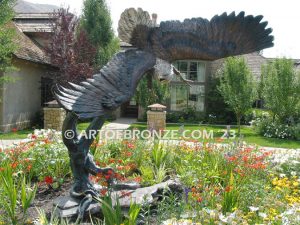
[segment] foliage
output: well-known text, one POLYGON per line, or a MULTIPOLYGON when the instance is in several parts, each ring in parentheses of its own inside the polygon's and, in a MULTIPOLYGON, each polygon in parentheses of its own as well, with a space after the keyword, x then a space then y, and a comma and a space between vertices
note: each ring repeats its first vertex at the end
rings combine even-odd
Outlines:
POLYGON ((254 100, 255 100, 256 96, 255 86, 252 75, 246 63, 244 58, 230 57, 225 60, 225 64, 223 69, 221 72, 222 77, 220 84, 218 88, 225 101, 235 113, 237 120, 237 124, 239 128, 238 133, 240 135, 240 129, 241 119, 245 112, 251 108, 254 100))
POLYGON ((94 71, 93 67, 91 63, 94 58, 96 53, 96 49, 92 45, 88 39, 86 32, 79 25, 79 19, 75 15, 70 13, 68 8, 66 9, 62 8, 53 13, 52 17, 55 18, 55 22, 52 26, 53 31, 53 35, 51 37, 50 43, 47 49, 47 52, 53 65, 58 68, 58 71, 53 72, 52 71, 50 75, 55 78, 58 82, 62 83, 67 82, 73 82, 77 83, 84 80, 92 75, 94 71))
POLYGON ((27 218, 26 217, 27 211, 30 205, 35 197, 35 195, 37 188, 36 186, 32 187, 30 183, 27 182, 25 176, 20 174, 15 174, 13 169, 10 165, 6 164, 0 171, 0 201, 5 213, 7 217, 7 221, 14 225, 19 223, 23 224, 27 218), (20 219, 19 214, 18 207, 19 203, 21 206, 21 212, 22 216, 20 219))
POLYGON ((207 88, 206 103, 207 101, 206 108, 206 121, 210 124, 233 124, 235 121, 235 115, 233 111, 228 106, 225 102, 217 87, 220 85, 220 79, 222 79, 218 76, 210 76, 208 80, 207 88))
MULTIPOLYGON (((165 220, 172 218, 182 225, 186 221, 181 218, 188 218, 192 223, 213 224, 274 224, 282 224, 282 221, 290 221, 285 224, 297 224, 297 219, 300 201, 299 157, 291 159, 283 163, 277 162, 271 152, 251 146, 231 144, 217 145, 213 143, 195 141, 168 142, 159 143, 139 140, 103 141, 93 144, 94 157, 98 165, 102 167, 112 167, 116 173, 100 174, 91 177, 92 181, 102 186, 100 202, 101 202, 106 224, 123 224, 130 225, 138 223, 138 219, 142 219, 144 224, 165 224, 165 220), (124 215, 118 204, 113 206, 110 194, 111 190, 107 181, 112 178, 124 182, 134 181, 146 185, 152 185, 170 178, 179 178, 185 192, 171 193, 165 189, 156 196, 159 201, 156 207, 148 207, 146 203, 142 208, 132 202, 128 215, 124 215)), ((1 212, 0 223, 8 224, 8 214, 11 213, 13 219, 20 219, 20 213, 25 212, 34 198, 35 188, 30 182, 35 183, 38 188, 59 190, 60 186, 54 188, 54 184, 60 178, 68 179, 69 170, 59 169, 64 165, 68 166, 67 151, 55 132, 37 131, 32 136, 32 141, 24 145, 6 150, 0 152, 0 174, 5 175, 0 177, 0 208, 1 212), (59 168, 52 167, 52 163, 59 168), (59 159, 56 163, 54 159, 59 159), (40 176, 37 171, 41 171, 40 176)), ((40 209, 39 219, 41 224, 71 224, 71 222, 59 220, 53 216, 49 219, 40 209)), ((129 196, 131 192, 121 191, 122 196, 129 196)), ((105 221, 98 220, 97 224, 103 224, 105 221)), ((297 151, 293 155, 298 156, 297 151)))
POLYGON ((300 93, 300 74, 294 69, 294 65, 292 60, 284 58, 280 59, 277 59, 266 66, 262 68, 262 73, 264 78, 263 83, 263 97, 266 103, 266 107, 270 110, 279 121, 279 122, 284 124, 288 122, 294 122, 289 120, 294 120, 299 117, 300 113, 300 101, 299 97, 300 93))
POLYGON ((109 10, 105 0, 85 0, 84 3, 83 14, 81 18, 81 23, 82 27, 86 32, 92 44, 96 47, 97 51, 95 58, 93 61, 93 67, 97 70, 107 63, 110 59, 119 49, 119 43, 118 39, 114 35, 112 27, 112 23, 109 10))
POLYGON ((152 104, 157 103, 165 105, 168 98, 170 94, 168 85, 161 82, 156 79, 151 78, 153 75, 150 71, 148 74, 144 75, 142 79, 140 81, 137 87, 136 92, 134 97, 138 105, 142 106, 144 108, 152 104))
POLYGON ((300 140, 299 132, 300 130, 300 124, 295 124, 291 125, 283 124, 278 121, 272 121, 274 120, 270 117, 264 117, 262 118, 258 118, 252 121, 251 123, 255 128, 259 134, 263 135, 265 137, 272 138, 289 139, 293 139, 300 140))
POLYGON ((192 107, 187 107, 181 111, 175 112, 168 112, 166 116, 166 118, 167 122, 174 123, 197 123, 202 122, 205 120, 205 116, 203 112, 198 112, 192 107))
MULTIPOLYGON (((12 54, 15 51, 17 47, 15 44, 13 40, 14 34, 14 30, 9 24, 14 15, 13 9, 14 3, 15 5, 15 0, 2 0, 0 4, 0 72, 6 72, 11 70, 12 68, 11 60, 12 54)), ((0 82, 4 82, 8 78, 2 77, 4 78, 1 78, 0 82)))

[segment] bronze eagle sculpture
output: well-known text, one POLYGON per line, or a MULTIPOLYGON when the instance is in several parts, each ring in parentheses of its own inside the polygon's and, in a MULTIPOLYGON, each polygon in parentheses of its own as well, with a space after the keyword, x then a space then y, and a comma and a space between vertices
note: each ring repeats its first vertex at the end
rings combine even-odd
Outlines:
MULTIPOLYGON (((92 157, 89 153, 89 148, 93 141, 93 138, 80 137, 66 138, 64 132, 68 130, 76 131, 77 120, 93 118, 87 131, 100 129, 104 123, 106 115, 131 99, 134 94, 139 81, 146 72, 154 68, 155 73, 160 80, 170 80, 174 74, 181 75, 171 64, 174 60, 187 59, 211 61, 227 57, 255 52, 273 46, 272 28, 267 28, 268 22, 261 22, 264 16, 245 16, 245 12, 217 15, 210 20, 199 18, 186 19, 182 22, 178 21, 161 22, 158 26, 153 24, 148 13, 140 9, 129 8, 122 13, 118 29, 120 40, 131 44, 133 48, 116 54, 97 74, 78 85, 70 83, 71 88, 58 86, 54 93, 59 104, 68 112, 62 129, 63 135, 63 140, 69 151, 71 167, 74 179, 74 184, 71 191, 71 196, 86 199, 87 193, 93 193, 89 197, 97 195, 93 185, 89 180, 89 174, 105 173, 111 170, 110 168, 98 168, 95 164, 92 157)), ((85 205, 79 212, 82 217, 87 204, 83 201, 81 205, 85 205)))

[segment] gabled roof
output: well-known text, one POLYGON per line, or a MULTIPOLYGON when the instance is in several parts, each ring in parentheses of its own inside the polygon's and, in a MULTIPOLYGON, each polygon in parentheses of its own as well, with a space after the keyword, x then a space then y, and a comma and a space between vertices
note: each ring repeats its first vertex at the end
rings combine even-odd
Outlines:
POLYGON ((14 40, 18 47, 14 54, 17 58, 30 61, 33 62, 43 64, 50 64, 50 60, 46 55, 45 51, 39 47, 27 36, 13 23, 11 23, 9 27, 13 27, 15 31, 15 35, 14 40))
POLYGON ((47 4, 43 4, 33 3, 22 0, 17 0, 16 4, 14 7, 14 11, 17 13, 46 13, 53 12, 53 10, 55 10, 59 8, 58 6, 54 5, 47 4))
POLYGON ((27 33, 44 32, 51 32, 52 30, 51 21, 55 20, 54 19, 53 16, 49 13, 19 13, 15 15, 13 20, 18 27, 23 32, 27 33))

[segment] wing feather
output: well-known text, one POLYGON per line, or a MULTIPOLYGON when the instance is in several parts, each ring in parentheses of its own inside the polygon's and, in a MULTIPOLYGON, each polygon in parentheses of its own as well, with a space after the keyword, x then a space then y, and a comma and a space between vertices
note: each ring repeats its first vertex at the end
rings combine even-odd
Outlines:
POLYGON ((215 60, 226 57, 245 54, 261 50, 265 48, 272 47, 274 38, 271 34, 273 29, 267 28, 268 24, 265 20, 262 23, 263 16, 260 15, 255 17, 251 15, 245 16, 244 11, 236 15, 234 11, 230 14, 225 13, 213 17, 210 21, 203 18, 198 18, 186 19, 182 22, 178 21, 171 21, 161 22, 159 27, 152 27, 148 24, 144 24, 136 21, 137 17, 133 21, 132 18, 138 14, 134 9, 130 9, 130 18, 126 20, 126 9, 121 19, 127 23, 126 27, 130 26, 131 36, 126 35, 126 40, 129 40, 132 45, 143 50, 151 52, 160 58, 171 62, 175 60, 184 59, 215 60))
POLYGON ((137 83, 144 73, 153 68, 156 62, 155 57, 153 54, 139 50, 133 49, 123 52, 117 53, 110 62, 101 69, 98 74, 95 74, 92 78, 78 84, 69 83, 71 88, 59 87, 58 86, 54 92, 55 97, 62 107, 69 111, 73 111, 81 118, 90 118, 103 115, 119 106, 130 99, 134 94, 137 83))

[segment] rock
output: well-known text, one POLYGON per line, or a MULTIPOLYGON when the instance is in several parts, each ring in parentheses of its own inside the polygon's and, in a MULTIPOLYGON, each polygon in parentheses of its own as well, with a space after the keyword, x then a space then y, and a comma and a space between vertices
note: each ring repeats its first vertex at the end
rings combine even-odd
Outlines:
MULTIPOLYGON (((65 197, 60 197, 54 200, 53 204, 54 208, 54 214, 60 218, 68 218, 72 217, 77 216, 78 212, 78 207, 80 203, 80 199, 76 199, 70 196, 63 196, 65 197)), ((101 211, 101 207, 99 203, 94 201, 89 207, 86 211, 88 213, 93 214, 97 213, 101 211)))
MULTIPOLYGON (((142 205, 147 204, 156 205, 161 196, 163 191, 167 189, 174 193, 182 193, 183 191, 182 186, 178 180, 168 180, 168 181, 157 184, 147 187, 141 187, 135 183, 125 183, 115 186, 117 190, 112 191, 111 195, 113 204, 115 206, 118 198, 122 211, 128 211, 131 202, 142 205), (120 189, 121 187, 126 189, 120 189)), ((61 197, 54 200, 53 204, 55 213, 58 217, 63 218, 72 217, 76 217, 80 200, 73 198, 69 196, 61 197)), ((89 207, 86 212, 89 212, 90 214, 101 213, 101 205, 94 201, 89 207)))

